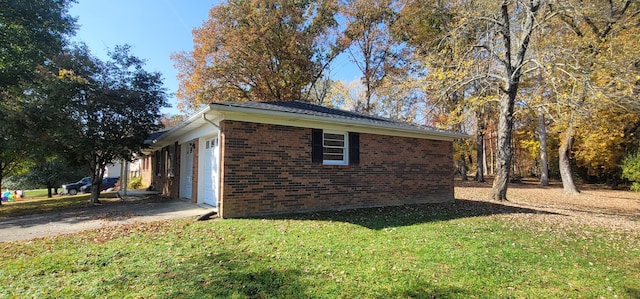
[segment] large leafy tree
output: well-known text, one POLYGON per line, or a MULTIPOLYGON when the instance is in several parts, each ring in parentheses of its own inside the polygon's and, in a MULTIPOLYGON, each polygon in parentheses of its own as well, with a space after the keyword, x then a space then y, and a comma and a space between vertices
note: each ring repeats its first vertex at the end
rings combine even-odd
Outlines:
POLYGON ((20 111, 13 106, 12 106, 10 111, 5 105, 0 113, 6 115, 1 118, 2 122, 0 125, 0 187, 4 178, 16 170, 20 168, 23 164, 28 153, 28 146, 24 143, 25 137, 19 132, 23 132, 18 119, 13 112, 20 111))
POLYGON ((35 159, 33 164, 29 166, 27 171, 22 175, 18 176, 19 181, 21 186, 30 186, 37 188, 44 186, 47 188, 49 198, 53 197, 53 194, 57 194, 59 186, 60 186, 64 183, 78 180, 78 178, 86 176, 86 171, 82 167, 74 166, 66 161, 61 156, 49 155, 52 157, 43 157, 40 159, 35 159))
MULTIPOLYGON (((476 169, 475 180, 484 182, 484 141, 489 119, 497 118, 495 105, 498 101, 501 82, 493 72, 499 72, 501 66, 485 50, 478 46, 480 42, 493 42, 482 38, 488 28, 482 25, 480 16, 469 12, 486 11, 487 7, 482 2, 462 1, 455 1, 451 4, 442 2, 425 4, 420 1, 406 0, 407 4, 402 10, 404 23, 402 28, 409 42, 417 47, 416 57, 419 57, 428 71, 424 86, 429 97, 427 106, 432 112, 436 107, 441 120, 445 120, 448 126, 462 131, 465 124, 469 126, 474 125, 476 138, 476 169), (420 26, 415 25, 414 19, 420 26)), ((459 161, 464 179, 465 159, 470 153, 461 153, 459 161)), ((470 145, 461 140, 458 149, 470 149, 470 145)))
POLYGON ((486 52, 489 59, 494 60, 499 67, 487 74, 501 81, 500 92, 498 126, 497 170, 490 197, 495 200, 506 200, 507 187, 509 179, 513 154, 511 145, 511 141, 514 124, 514 110, 517 96, 523 74, 526 70, 527 59, 527 52, 533 34, 540 20, 544 20, 544 16, 539 16, 543 4, 541 0, 521 1, 506 1, 487 6, 489 18, 479 16, 480 24, 484 23, 489 29, 478 36, 478 42, 476 46, 486 52))
POLYGON ((58 113, 43 117, 42 121, 55 123, 46 132, 49 138, 55 141, 58 150, 64 154, 66 159, 78 165, 85 165, 92 175, 91 202, 98 202, 100 187, 106 165, 117 160, 130 160, 133 154, 139 151, 149 133, 163 127, 157 121, 161 116, 160 109, 166 105, 166 93, 160 73, 144 71, 144 62, 131 54, 129 46, 119 46, 109 53, 110 59, 104 62, 90 55, 86 47, 79 47, 67 52, 56 60, 57 72, 50 78, 50 82, 38 96, 42 101, 44 109, 55 109, 58 113))
POLYGON ((477 131, 479 135, 483 134, 483 112, 487 100, 497 96, 498 127, 497 170, 490 198, 497 200, 505 200, 513 155, 511 144, 511 138, 515 121, 514 113, 515 105, 523 75, 528 69, 527 53, 533 34, 540 22, 546 18, 547 11, 543 11, 543 1, 457 1, 430 3, 405 0, 405 6, 401 12, 402 37, 417 48, 417 57, 424 56, 422 60, 427 68, 431 97, 436 99, 430 104, 444 107, 446 113, 459 118, 465 115, 465 111, 475 111, 478 125, 477 131))
POLYGON ((0 0, 0 99, 6 100, 3 94, 9 86, 13 86, 32 79, 34 75, 35 68, 48 60, 62 49, 66 36, 74 32, 75 20, 68 13, 68 9, 73 0, 0 0))
POLYGON ((637 37, 640 32, 640 12, 637 1, 629 0, 617 1, 564 1, 555 7, 559 15, 553 28, 559 28, 552 36, 557 38, 545 46, 548 83, 554 90, 554 114, 557 130, 562 132, 562 140, 559 150, 560 172, 565 193, 579 193, 574 183, 571 166, 571 155, 576 136, 585 135, 578 147, 582 152, 578 157, 583 165, 595 166, 609 172, 613 171, 612 163, 619 164, 628 146, 623 144, 635 143, 634 139, 622 140, 624 136, 633 136, 637 126, 637 118, 632 116, 640 111, 640 104, 634 91, 639 77, 638 58, 640 54, 637 37), (628 118, 606 117, 608 124, 602 122, 603 117, 613 114, 618 115, 631 114, 628 118), (608 152, 615 153, 611 155, 602 155, 608 152), (596 154, 593 150, 602 152, 596 154))
POLYGON ((576 134, 576 146, 574 146, 574 158, 577 165, 583 167, 589 176, 596 177, 614 185, 618 183, 621 175, 621 170, 620 166, 625 156, 634 151, 640 146, 640 110, 631 110, 625 107, 610 107, 604 110, 594 110, 594 115, 580 120, 580 129, 576 134))
POLYGON ((74 32, 75 20, 68 13, 69 5, 75 1, 69 0, 0 0, 0 175, 0 186, 4 177, 21 168, 31 153, 30 142, 35 141, 31 133, 27 131, 24 125, 24 109, 23 102, 26 90, 32 88, 34 80, 38 79, 37 67, 44 64, 62 49, 67 36, 74 32))
POLYGON ((305 92, 321 78, 329 63, 338 52, 331 42, 331 29, 337 25, 335 18, 337 7, 336 0, 231 0, 210 9, 209 19, 201 27, 194 30, 194 49, 191 53, 181 52, 173 56, 175 65, 179 72, 180 86, 177 94, 182 108, 193 108, 210 102, 227 101, 273 100, 282 101, 307 99, 305 92))
MULTIPOLYGON (((498 169, 492 194, 492 199, 505 200, 507 185, 513 167, 514 151, 519 145, 518 140, 512 140, 514 129, 531 123, 521 117, 533 111, 539 115, 537 134, 540 138, 541 184, 548 184, 546 142, 547 133, 561 135, 559 139, 551 135, 551 146, 559 146, 558 158, 565 191, 569 193, 577 192, 571 174, 570 161, 575 161, 593 174, 616 172, 621 158, 636 145, 639 84, 638 42, 639 18, 638 2, 633 0, 600 1, 568 0, 471 1, 467 0, 433 1, 401 0, 402 5, 394 27, 396 35, 415 49, 413 59, 423 64, 427 112, 435 114, 437 120, 444 120, 449 128, 455 128, 463 122, 476 124, 478 149, 482 148, 483 132, 492 123, 487 123, 488 112, 497 111, 499 120, 498 169), (469 117, 475 113, 475 120, 469 117)), ((527 159, 535 159, 531 156, 518 155, 527 159)), ((479 150, 476 161, 482 161, 479 150)), ((518 134, 531 135, 521 130, 518 134)))
POLYGON ((393 0, 348 0, 342 7, 341 11, 346 21, 344 33, 344 41, 347 46, 346 51, 362 74, 361 81, 364 88, 364 96, 362 100, 356 103, 355 110, 363 113, 374 114, 377 103, 377 93, 382 86, 386 77, 400 69, 400 55, 401 45, 391 37, 391 27, 397 18, 393 0))

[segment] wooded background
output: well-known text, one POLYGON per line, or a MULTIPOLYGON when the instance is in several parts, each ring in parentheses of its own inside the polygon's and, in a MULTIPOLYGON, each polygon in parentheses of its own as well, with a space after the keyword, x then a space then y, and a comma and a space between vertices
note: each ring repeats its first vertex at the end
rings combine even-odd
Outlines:
MULTIPOLYGON (((637 0, 456 0, 442 1, 400 0, 228 0, 211 8, 207 21, 193 30, 194 50, 175 53, 172 58, 179 73, 178 106, 186 115, 213 101, 302 101, 466 133, 473 137, 454 143, 456 168, 464 180, 470 175, 481 182, 487 174, 493 178, 492 199, 505 201, 508 182, 534 176, 545 186, 553 178, 561 179, 566 193, 579 193, 574 180, 615 185, 640 178, 640 170, 628 165, 640 165, 639 143, 640 115, 640 5, 637 0), (362 76, 350 83, 336 79, 337 57, 347 57, 362 76)), ((144 72, 144 60, 133 56, 126 45, 114 48, 107 62, 94 58, 82 44, 70 44, 68 38, 73 35, 77 21, 67 13, 72 0, 0 0, 0 135, 0 180, 36 169, 35 165, 89 165, 94 177, 100 177, 99 166, 114 158, 132 158, 149 131, 159 129, 159 110, 167 101, 160 74, 144 72), (132 144, 116 144, 123 139, 121 132, 129 132, 132 144), (115 144, 108 153, 101 150, 115 144)), ((179 116, 164 116, 162 122, 169 126, 181 120, 179 116)), ((58 185, 59 177, 46 185, 58 185)))
POLYGON ((193 109, 211 101, 234 101, 303 100, 344 109, 463 132, 474 137, 455 143, 456 168, 465 180, 469 171, 476 180, 484 180, 484 174, 494 175, 493 199, 506 199, 507 182, 524 177, 538 177, 544 186, 553 178, 561 179, 566 193, 577 193, 574 176, 585 182, 620 184, 622 159, 636 151, 639 144, 640 112, 640 9, 637 1, 551 0, 489 1, 349 0, 293 1, 289 0, 247 1, 234 0, 214 7, 204 25, 194 30, 195 50, 176 54, 173 58, 180 73, 181 84, 178 94, 181 109, 193 109), (347 55, 362 74, 357 82, 335 81, 331 62, 339 55, 347 55))

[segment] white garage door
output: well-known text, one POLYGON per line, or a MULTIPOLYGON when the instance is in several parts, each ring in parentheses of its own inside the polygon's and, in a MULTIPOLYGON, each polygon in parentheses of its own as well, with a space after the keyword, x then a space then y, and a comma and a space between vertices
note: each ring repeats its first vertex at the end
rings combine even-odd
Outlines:
POLYGON ((204 203, 215 207, 217 206, 218 172, 218 137, 205 140, 205 149, 203 155, 204 164, 203 175, 204 173, 203 182, 203 194, 202 198, 204 203))

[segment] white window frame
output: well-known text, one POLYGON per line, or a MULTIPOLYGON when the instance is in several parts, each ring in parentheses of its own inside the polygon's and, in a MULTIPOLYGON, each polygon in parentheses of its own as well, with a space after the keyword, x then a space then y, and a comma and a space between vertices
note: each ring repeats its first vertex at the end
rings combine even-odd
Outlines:
POLYGON ((349 157, 348 159, 349 147, 349 139, 348 132, 340 131, 335 131, 323 130, 322 138, 323 152, 323 165, 348 165, 349 157), (324 160, 325 148, 328 146, 325 146, 325 134, 341 135, 344 137, 343 158, 342 160, 324 160))

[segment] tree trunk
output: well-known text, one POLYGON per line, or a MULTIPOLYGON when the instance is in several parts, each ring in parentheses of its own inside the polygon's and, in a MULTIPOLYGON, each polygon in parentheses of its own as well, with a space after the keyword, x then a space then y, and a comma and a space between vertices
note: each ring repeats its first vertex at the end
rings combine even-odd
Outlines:
POLYGON ((477 137, 478 147, 476 161, 477 159, 476 168, 475 181, 480 182, 485 182, 483 165, 484 167, 484 150, 483 152, 484 147, 483 142, 484 137, 481 135, 477 137))
POLYGON ((547 149, 547 137, 546 124, 544 112, 541 107, 538 111, 539 116, 538 129, 538 133, 540 144, 540 157, 541 161, 540 170, 540 184, 543 186, 549 186, 548 163, 548 157, 546 147, 547 149))
POLYGON ((573 122, 571 121, 567 130, 564 134, 563 140, 559 149, 559 166, 563 187, 564 192, 568 194, 579 194, 579 191, 576 186, 573 179, 572 170, 571 172, 570 155, 571 149, 574 137, 573 132, 573 122))
POLYGON ((487 151, 486 146, 487 146, 486 141, 486 132, 484 137, 483 135, 483 150, 482 148, 483 156, 483 176, 488 173, 487 155, 487 151))
POLYGON ((47 186, 48 192, 48 198, 52 198, 53 197, 52 194, 53 185, 52 187, 49 183, 47 186))
POLYGON ((92 178, 91 192, 90 203, 93 204, 98 204, 100 203, 99 198, 101 185, 104 174, 104 166, 101 167, 97 166, 93 166, 94 170, 92 178))
POLYGON ((92 184, 91 189, 91 201, 90 199, 91 204, 98 204, 100 203, 99 199, 100 191, 100 186, 95 184, 92 184))
POLYGON ((535 27, 536 22, 535 18, 540 8, 540 1, 530 1, 525 3, 524 7, 518 8, 528 10, 524 22, 517 28, 521 33, 517 34, 511 29, 512 16, 509 12, 509 5, 521 2, 515 2, 503 0, 501 6, 501 21, 500 32, 504 46, 504 56, 502 60, 505 68, 504 78, 505 84, 502 96, 500 100, 498 131, 498 144, 497 149, 498 153, 497 170, 490 196, 492 200, 507 201, 506 196, 510 172, 511 163, 513 152, 511 148, 511 143, 514 120, 513 114, 515 102, 521 77, 522 68, 525 63, 525 58, 531 36, 535 27), (517 36, 518 43, 512 43, 512 37, 517 36))
POLYGON ((489 141, 490 157, 491 158, 490 165, 490 174, 493 175, 495 174, 494 166, 495 164, 495 155, 493 137, 493 132, 492 130, 489 137, 489 141))
POLYGON ((497 136, 498 134, 497 155, 497 167, 492 189, 490 195, 490 199, 500 201, 506 201, 507 199, 506 195, 507 191, 511 167, 512 151, 511 144, 513 125, 513 115, 515 99, 517 89, 504 93, 500 101, 500 109, 497 136))
POLYGON ((484 122, 484 114, 480 108, 476 113, 477 123, 476 137, 477 147, 476 163, 477 167, 476 168, 476 172, 474 180, 480 182, 485 182, 484 175, 484 135, 486 130, 486 126, 484 122))
POLYGON ((461 170, 460 168, 460 170, 463 182, 468 180, 467 169, 467 168, 465 156, 462 152, 460 155, 460 159, 459 161, 461 170))

